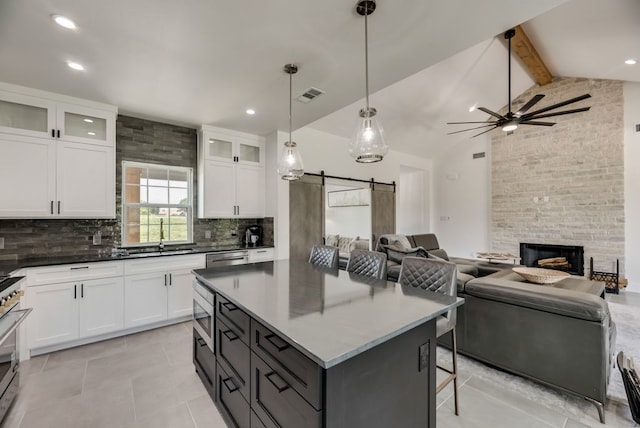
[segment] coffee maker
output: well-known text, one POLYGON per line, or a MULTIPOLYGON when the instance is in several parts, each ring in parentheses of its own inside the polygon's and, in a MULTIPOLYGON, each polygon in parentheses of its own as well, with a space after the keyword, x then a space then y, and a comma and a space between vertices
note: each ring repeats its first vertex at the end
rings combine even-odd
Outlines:
POLYGON ((244 237, 244 241, 245 247, 259 247, 263 245, 263 230, 261 226, 257 225, 251 225, 246 228, 244 237))

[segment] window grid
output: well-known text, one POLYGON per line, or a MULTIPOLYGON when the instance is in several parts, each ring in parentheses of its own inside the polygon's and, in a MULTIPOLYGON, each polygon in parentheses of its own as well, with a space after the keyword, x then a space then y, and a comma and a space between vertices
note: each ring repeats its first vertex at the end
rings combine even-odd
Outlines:
POLYGON ((160 244, 160 218, 162 221, 163 244, 172 244, 192 242, 192 221, 193 217, 192 196, 192 168, 179 167, 123 161, 122 199, 123 203, 122 228, 122 246, 151 246, 160 244))

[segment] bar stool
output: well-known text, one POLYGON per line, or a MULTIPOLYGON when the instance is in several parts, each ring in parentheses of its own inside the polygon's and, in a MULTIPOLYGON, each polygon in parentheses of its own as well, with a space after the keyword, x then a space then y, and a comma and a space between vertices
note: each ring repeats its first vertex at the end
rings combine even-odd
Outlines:
MULTIPOLYGON (((403 258, 398 282, 402 285, 423 289, 427 292, 433 292, 455 297, 457 293, 457 269, 455 264, 444 260, 419 257, 412 257, 408 256, 403 258)), ((453 381, 455 414, 458 415, 457 357, 456 324, 457 308, 453 308, 437 319, 436 330, 436 336, 440 337, 446 333, 450 332, 452 336, 452 369, 440 365, 436 367, 449 374, 436 388, 436 394, 453 381)))

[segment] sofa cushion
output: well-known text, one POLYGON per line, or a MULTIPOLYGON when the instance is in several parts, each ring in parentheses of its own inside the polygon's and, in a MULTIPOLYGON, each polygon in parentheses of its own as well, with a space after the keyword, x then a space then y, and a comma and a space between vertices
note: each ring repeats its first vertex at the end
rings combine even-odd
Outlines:
POLYGON ((430 252, 428 253, 436 256, 439 258, 444 260, 449 261, 449 259, 448 255, 444 249, 431 249, 426 251, 430 252))
MULTIPOLYGON (((586 292, 528 283, 521 277, 515 273, 507 271, 503 271, 487 276, 473 279, 467 282, 464 290, 466 294, 481 298, 566 316, 581 319, 600 322, 610 315, 606 301, 598 296, 586 292)), ((588 284, 592 281, 579 277, 570 277, 559 282, 568 281, 578 282, 583 281, 588 284)))
POLYGON ((457 291, 459 294, 465 292, 465 287, 467 283, 475 278, 474 276, 464 273, 458 272, 457 277, 457 291))
POLYGON ((478 276, 478 268, 475 266, 469 264, 459 263, 455 262, 458 269, 458 272, 461 273, 467 274, 471 276, 476 277, 478 276))
POLYGON ((424 234, 412 235, 408 236, 409 240, 412 241, 412 246, 416 247, 420 246, 424 248, 428 251, 432 250, 439 249, 439 244, 435 234, 431 233, 424 234))

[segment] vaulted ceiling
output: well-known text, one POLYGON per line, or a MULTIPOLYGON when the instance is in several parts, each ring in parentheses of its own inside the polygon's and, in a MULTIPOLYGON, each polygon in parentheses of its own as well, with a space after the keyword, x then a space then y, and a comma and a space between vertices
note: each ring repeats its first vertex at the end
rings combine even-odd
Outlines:
MULTIPOLYGON (((0 81, 117 105, 122 113, 195 126, 204 123, 260 134, 288 128, 288 77, 281 68, 292 61, 301 68, 294 78, 294 97, 312 86, 327 92, 308 104, 294 103, 294 128, 308 126, 348 138, 364 96, 364 21, 355 12, 355 1, 327 0, 321 2, 281 0, 263 1, 144 0, 128 1, 21 0, 0 2, 0 81), (79 25, 73 32, 56 26, 51 19, 51 14, 65 14, 79 25), (76 72, 66 67, 68 59, 85 64, 86 72, 76 72), (245 109, 254 108, 258 114, 247 117, 245 109)), ((476 120, 478 113, 466 112, 473 103, 498 111, 506 102, 506 49, 500 35, 508 28, 521 24, 553 75, 640 81, 640 71, 622 63, 628 56, 640 59, 639 32, 640 3, 635 0, 503 0, 469 1, 377 0, 377 10, 369 19, 371 104, 379 110, 391 148, 429 157, 451 142, 445 122, 455 120, 476 120)), ((533 85, 533 80, 518 62, 514 62, 514 95, 533 85)))

